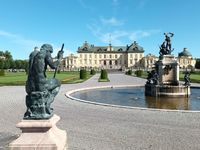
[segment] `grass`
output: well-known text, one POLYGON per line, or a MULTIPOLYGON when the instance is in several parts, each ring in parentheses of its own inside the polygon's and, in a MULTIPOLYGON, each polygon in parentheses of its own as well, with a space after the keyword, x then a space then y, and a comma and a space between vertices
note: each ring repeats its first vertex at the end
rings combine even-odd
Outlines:
POLYGON ((8 73, 6 72, 5 76, 0 76, 0 83, 1 87, 3 85, 25 85, 25 84, 27 77, 26 73, 24 72, 12 73, 8 73))
MULTIPOLYGON (((200 73, 199 72, 197 73, 191 73, 190 78, 192 83, 200 83, 200 73)), ((184 73, 182 72, 180 72, 179 76, 179 80, 182 81, 184 81, 184 73)), ((147 72, 143 72, 142 76, 141 77, 141 78, 145 78, 146 79, 148 75, 148 73, 147 72)))
POLYGON ((108 79, 101 79, 99 78, 98 82, 110 82, 110 80, 108 79))
MULTIPOLYGON (((190 78, 191 82, 194 83, 200 83, 200 73, 191 73, 190 78)), ((180 75, 179 79, 182 81, 184 81, 184 73, 180 72, 179 77, 180 75)))
MULTIPOLYGON (((27 78, 27 76, 25 72, 15 72, 17 73, 11 72, 6 72, 5 76, 0 76, 0 86, 7 85, 25 85, 27 78)), ((76 72, 61 72, 56 74, 56 78, 61 81, 62 84, 66 84, 79 83, 83 82, 93 76, 88 73, 90 72, 86 73, 88 74, 86 79, 82 80, 79 77, 79 73, 78 71, 76 72)), ((53 78, 54 74, 54 72, 47 72, 47 77, 49 78, 53 78)))

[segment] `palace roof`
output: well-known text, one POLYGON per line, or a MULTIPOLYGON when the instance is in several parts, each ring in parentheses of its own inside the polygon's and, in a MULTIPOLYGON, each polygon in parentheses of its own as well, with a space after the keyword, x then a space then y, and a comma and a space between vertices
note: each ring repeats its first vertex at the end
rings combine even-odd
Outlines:
POLYGON ((110 44, 107 46, 95 46, 90 44, 86 42, 80 47, 79 47, 77 52, 80 53, 143 53, 144 51, 143 47, 139 46, 137 42, 136 44, 136 41, 133 41, 135 42, 130 45, 124 46, 113 46, 110 44))
POLYGON ((192 56, 191 53, 186 49, 188 48, 184 48, 183 51, 178 54, 179 57, 185 56, 186 57, 191 57, 192 56))

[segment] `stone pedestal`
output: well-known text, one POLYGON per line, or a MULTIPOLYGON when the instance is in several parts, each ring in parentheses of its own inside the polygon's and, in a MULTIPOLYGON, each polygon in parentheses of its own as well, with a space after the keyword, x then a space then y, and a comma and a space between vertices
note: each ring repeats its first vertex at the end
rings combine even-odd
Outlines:
POLYGON ((160 85, 146 84, 145 87, 145 96, 160 97, 189 97, 191 93, 190 88, 189 86, 185 86, 181 85, 177 86, 167 85, 160 85))
POLYGON ((56 124, 60 119, 60 117, 56 115, 54 115, 54 116, 47 120, 23 120, 19 123, 16 126, 22 130, 20 137, 9 144, 9 149, 12 150, 67 150, 67 135, 66 131, 58 129, 56 126, 56 124))
POLYGON ((179 83, 179 66, 178 62, 174 56, 172 55, 165 55, 158 61, 157 61, 155 65, 156 65, 158 76, 159 74, 159 83, 161 84, 174 85, 178 85, 179 83))

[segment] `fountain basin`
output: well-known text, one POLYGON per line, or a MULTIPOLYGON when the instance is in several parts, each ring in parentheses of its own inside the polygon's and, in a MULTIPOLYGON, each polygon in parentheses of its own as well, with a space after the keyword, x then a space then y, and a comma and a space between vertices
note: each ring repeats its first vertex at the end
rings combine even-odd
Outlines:
POLYGON ((112 87, 108 86, 110 87, 97 87, 82 89, 78 89, 71 91, 70 91, 66 94, 68 98, 79 101, 93 104, 98 105, 106 105, 119 107, 134 108, 147 109, 151 108, 156 109, 178 110, 191 110, 196 111, 200 110, 200 89, 198 88, 191 88, 191 96, 189 97, 183 97, 179 98, 175 97, 155 97, 145 96, 144 92, 145 90, 144 86, 135 87, 131 86, 127 87, 112 87))
POLYGON ((146 84, 145 87, 145 95, 148 96, 161 97, 159 96, 170 97, 189 97, 191 93, 190 88, 190 86, 185 86, 181 85, 177 86, 169 85, 160 85, 146 84))

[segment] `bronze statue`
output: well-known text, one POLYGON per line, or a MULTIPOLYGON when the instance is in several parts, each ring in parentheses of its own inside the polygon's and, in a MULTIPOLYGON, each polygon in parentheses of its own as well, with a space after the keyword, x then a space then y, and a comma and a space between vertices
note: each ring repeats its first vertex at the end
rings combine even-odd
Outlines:
POLYGON ((171 39, 170 38, 174 36, 174 34, 170 32, 168 33, 164 33, 165 36, 166 48, 168 51, 171 51, 171 39))
POLYGON ((53 79, 47 79, 46 72, 47 66, 50 66, 50 68, 57 70, 60 64, 61 60, 63 56, 63 50, 64 44, 61 49, 58 53, 57 57, 57 61, 54 62, 52 56, 51 58, 51 53, 53 53, 53 49, 51 45, 49 44, 45 44, 41 46, 40 51, 36 51, 36 50, 31 53, 29 57, 29 67, 28 78, 26 84, 26 93, 27 91, 26 102, 27 110, 24 115, 24 119, 48 119, 53 116, 53 110, 54 109, 50 108, 50 104, 53 102, 55 97, 58 93, 61 85, 59 80, 55 79, 55 74, 53 79))
POLYGON ((148 72, 147 80, 146 84, 151 84, 158 85, 159 83, 159 77, 156 71, 154 70, 150 71, 152 72, 148 71, 147 74, 148 72))
POLYGON ((185 81, 184 85, 186 86, 190 86, 190 81, 191 83, 190 78, 190 72, 186 71, 184 77, 184 83, 185 81))
POLYGON ((171 48, 171 37, 175 36, 174 35, 174 34, 170 32, 168 33, 164 33, 165 37, 165 40, 160 47, 160 53, 159 51, 160 56, 165 55, 170 55, 171 53, 174 49, 171 48))

